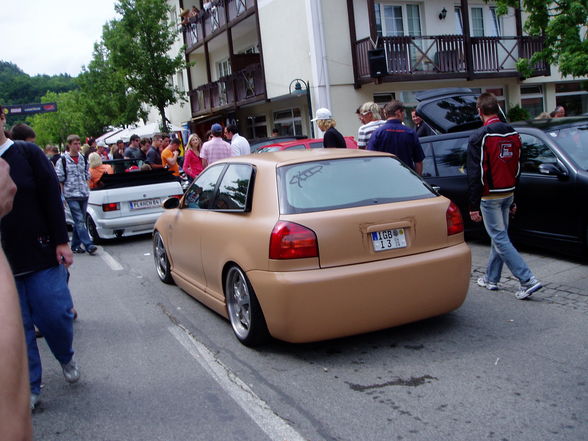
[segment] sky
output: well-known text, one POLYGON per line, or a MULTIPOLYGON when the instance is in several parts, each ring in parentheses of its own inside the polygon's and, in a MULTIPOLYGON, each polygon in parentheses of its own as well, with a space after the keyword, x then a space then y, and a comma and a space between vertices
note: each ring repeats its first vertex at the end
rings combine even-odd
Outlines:
POLYGON ((3 37, 0 46, 0 60, 12 62, 29 75, 45 74, 54 75, 65 73, 75 77, 80 73, 83 65, 88 65, 92 58, 94 43, 101 39, 103 24, 116 17, 113 0, 1 0, 0 25, 3 37))

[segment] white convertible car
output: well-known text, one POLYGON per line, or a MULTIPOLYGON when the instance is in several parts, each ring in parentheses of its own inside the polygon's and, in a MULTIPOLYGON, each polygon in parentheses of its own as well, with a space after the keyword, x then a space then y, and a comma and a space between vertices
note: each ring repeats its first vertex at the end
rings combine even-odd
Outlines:
POLYGON ((152 233, 155 222, 163 210, 161 203, 168 197, 181 197, 183 193, 182 187, 176 178, 167 169, 147 170, 141 170, 141 161, 131 160, 115 160, 103 162, 113 167, 114 174, 104 174, 101 180, 102 188, 91 190, 88 203, 86 223, 94 242, 99 243, 101 239, 109 239, 142 234, 152 233))

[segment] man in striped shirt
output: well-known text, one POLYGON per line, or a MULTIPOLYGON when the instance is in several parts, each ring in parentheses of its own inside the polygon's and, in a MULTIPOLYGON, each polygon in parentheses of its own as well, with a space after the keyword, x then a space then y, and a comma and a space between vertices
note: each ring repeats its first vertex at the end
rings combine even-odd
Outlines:
POLYGON ((357 141, 359 149, 366 149, 367 144, 372 133, 385 122, 381 117, 381 110, 378 104, 371 102, 366 102, 359 107, 359 118, 363 125, 359 128, 357 141))

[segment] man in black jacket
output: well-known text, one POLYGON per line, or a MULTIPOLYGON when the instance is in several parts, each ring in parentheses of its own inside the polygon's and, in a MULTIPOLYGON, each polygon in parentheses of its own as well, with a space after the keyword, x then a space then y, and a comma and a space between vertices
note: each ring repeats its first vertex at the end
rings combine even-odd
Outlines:
POLYGON ((67 283, 67 269, 73 262, 73 255, 68 243, 68 237, 59 185, 53 166, 39 147, 34 144, 20 141, 15 142, 5 137, 4 130, 6 119, 0 106, 0 155, 10 166, 10 174, 17 187, 12 211, 2 218, 0 226, 2 245, 14 275, 19 296, 28 352, 29 374, 31 393, 31 408, 35 407, 39 399, 42 371, 40 355, 36 344, 35 325, 43 334, 54 356, 61 364, 66 381, 73 383, 79 380, 79 371, 73 356, 73 303, 67 283))
POLYGON ((490 290, 497 290, 504 262, 521 284, 514 297, 524 300, 542 287, 509 239, 508 232, 509 214, 515 214, 514 193, 518 180, 520 165, 521 140, 519 135, 510 125, 500 121, 498 104, 495 95, 486 92, 477 99, 478 111, 484 125, 469 137, 466 166, 468 178, 470 218, 475 222, 482 221, 492 241, 490 255, 485 276, 479 278, 477 284, 490 290))

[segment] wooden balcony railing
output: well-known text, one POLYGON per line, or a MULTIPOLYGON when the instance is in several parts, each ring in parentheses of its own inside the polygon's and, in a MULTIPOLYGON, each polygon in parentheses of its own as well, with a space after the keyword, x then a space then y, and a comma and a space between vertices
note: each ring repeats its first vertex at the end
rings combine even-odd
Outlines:
POLYGON ((187 25, 183 25, 184 39, 188 52, 192 51, 194 48, 203 43, 206 38, 210 37, 224 29, 225 25, 230 24, 250 12, 255 8, 255 0, 217 0, 212 3, 212 7, 208 10, 204 10, 196 17, 191 17, 187 25))
POLYGON ((203 85, 188 93, 190 97, 192 113, 194 115, 213 112, 231 106, 236 106, 246 104, 257 100, 265 96, 266 91, 261 68, 261 64, 253 64, 242 69, 230 75, 221 78, 217 81, 203 85))
MULTIPOLYGON (((386 63, 386 75, 383 76, 384 80, 395 81, 414 79, 429 79, 473 76, 475 78, 498 76, 517 76, 516 63, 519 58, 528 58, 535 52, 543 48, 543 39, 535 37, 471 37, 471 58, 468 60, 468 53, 465 49, 465 38, 460 35, 442 35, 438 36, 408 36, 380 38, 378 48, 384 48, 386 63)), ((356 81, 362 83, 373 81, 370 74, 368 51, 373 49, 370 38, 357 41, 354 45, 356 57, 356 81)), ((534 66, 534 76, 548 74, 548 67, 540 63, 534 66)))

